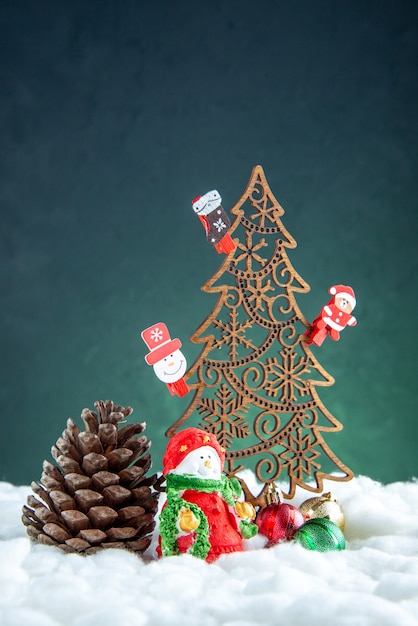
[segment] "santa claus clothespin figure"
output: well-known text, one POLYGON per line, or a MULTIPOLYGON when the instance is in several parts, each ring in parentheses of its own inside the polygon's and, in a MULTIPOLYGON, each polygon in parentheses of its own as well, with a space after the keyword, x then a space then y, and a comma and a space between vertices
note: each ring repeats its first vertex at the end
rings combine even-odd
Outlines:
POLYGON ((183 377, 187 368, 186 358, 180 350, 182 343, 178 338, 171 339, 169 332, 165 324, 160 322, 142 331, 141 336, 150 351, 145 357, 147 364, 152 365, 155 373, 158 379, 165 383, 171 394, 181 397, 188 393, 189 388, 183 377))
POLYGON ((258 529, 253 522, 256 515, 254 507, 249 503, 242 500, 242 488, 237 478, 228 478, 223 472, 225 453, 214 435, 198 428, 188 428, 174 435, 169 441, 163 460, 163 474, 166 479, 166 491, 167 499, 160 516, 160 536, 157 551, 159 556, 169 556, 187 553, 213 563, 220 555, 243 550, 243 538, 249 539, 257 535, 258 529))
POLYGON ((205 229, 207 237, 207 241, 213 245, 218 253, 223 253, 227 254, 235 250, 236 246, 228 232, 231 225, 229 218, 221 205, 221 196, 217 190, 213 190, 202 196, 199 196, 192 201, 193 209, 198 216, 205 229))
POLYGON ((312 323, 311 327, 305 334, 307 338, 305 343, 321 346, 328 333, 332 340, 337 341, 340 339, 340 332, 347 326, 355 326, 357 322, 356 318, 351 314, 356 304, 356 300, 354 292, 351 287, 344 285, 336 285, 329 288, 329 293, 333 296, 327 305, 323 307, 320 314, 312 323))

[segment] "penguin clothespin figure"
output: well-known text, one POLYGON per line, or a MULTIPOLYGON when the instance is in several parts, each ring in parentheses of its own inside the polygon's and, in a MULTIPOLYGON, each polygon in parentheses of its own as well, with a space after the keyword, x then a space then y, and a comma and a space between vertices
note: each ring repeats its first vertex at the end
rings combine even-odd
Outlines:
POLYGON ((231 225, 229 218, 225 211, 221 205, 221 196, 217 190, 213 190, 202 196, 199 196, 192 201, 192 205, 193 209, 198 216, 205 229, 208 242, 213 245, 217 252, 227 254, 235 250, 236 246, 228 231, 231 225))
POLYGON ((147 364, 152 365, 155 373, 158 379, 165 383, 171 394, 181 397, 188 393, 189 388, 183 377, 187 368, 187 361, 180 349, 182 345, 181 341, 177 338, 171 339, 167 326, 161 322, 142 330, 141 336, 150 351, 145 357, 147 364))

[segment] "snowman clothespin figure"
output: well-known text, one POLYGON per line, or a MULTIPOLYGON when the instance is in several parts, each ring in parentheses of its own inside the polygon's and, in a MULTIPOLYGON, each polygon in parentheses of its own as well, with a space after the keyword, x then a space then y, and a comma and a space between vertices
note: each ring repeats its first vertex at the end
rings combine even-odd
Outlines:
POLYGON ((202 196, 199 196, 192 201, 192 205, 193 209, 198 216, 205 229, 207 237, 207 241, 213 245, 218 253, 223 253, 227 254, 235 250, 236 246, 228 231, 231 225, 229 218, 225 211, 221 205, 221 196, 217 190, 213 190, 202 196))
POLYGON ((312 323, 311 327, 305 334, 307 338, 305 343, 309 344, 313 343, 320 347, 328 334, 332 340, 337 341, 340 339, 340 332, 347 326, 355 326, 357 322, 356 318, 351 314, 356 304, 356 298, 352 288, 345 285, 334 285, 328 290, 332 297, 328 304, 323 307, 318 317, 312 323))
POLYGON ((160 322, 142 331, 141 336, 150 351, 145 357, 147 364, 152 365, 155 373, 158 379, 165 383, 171 394, 181 397, 188 393, 189 388, 183 377, 187 368, 187 362, 185 357, 180 350, 182 343, 178 338, 172 339, 165 323, 160 322))
POLYGON ((253 522, 255 518, 255 509, 251 504, 240 500, 242 489, 238 478, 228 478, 222 472, 225 459, 225 452, 214 435, 198 428, 189 428, 179 432, 170 439, 163 458, 163 474, 166 479, 166 487, 167 501, 161 512, 159 545, 157 549, 159 556, 169 556, 188 553, 213 563, 221 554, 243 551, 243 538, 248 539, 257 534, 258 528, 253 522))

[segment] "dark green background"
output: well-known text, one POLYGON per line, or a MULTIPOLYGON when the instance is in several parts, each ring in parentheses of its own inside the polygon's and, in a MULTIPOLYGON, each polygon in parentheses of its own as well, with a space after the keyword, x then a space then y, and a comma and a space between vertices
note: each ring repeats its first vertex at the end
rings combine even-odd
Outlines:
POLYGON ((313 318, 328 298, 327 287, 341 281, 356 289, 358 327, 344 331, 340 344, 328 342, 316 353, 322 366, 337 380, 333 387, 319 390, 326 407, 344 424, 343 432, 326 437, 329 447, 355 472, 388 482, 417 476, 417 288, 417 2, 352 0, 348 2, 299 0, 217 1, 1 0, 0 23, 1 391, 0 478, 22 485, 40 477, 42 462, 70 416, 78 421, 82 408, 106 397, 134 407, 133 421, 146 420, 156 470, 166 445, 164 431, 185 409, 189 400, 171 397, 144 361, 145 348, 139 331, 157 321, 166 321, 173 336, 180 337, 190 365, 199 352, 187 339, 212 309, 214 299, 199 288, 215 272, 221 259, 205 241, 203 229, 191 209, 191 198, 218 187, 228 210, 241 196, 254 165, 262 164, 273 192, 286 210, 283 223, 299 244, 288 256, 295 268, 311 286, 311 292, 297 300, 306 317, 313 318))

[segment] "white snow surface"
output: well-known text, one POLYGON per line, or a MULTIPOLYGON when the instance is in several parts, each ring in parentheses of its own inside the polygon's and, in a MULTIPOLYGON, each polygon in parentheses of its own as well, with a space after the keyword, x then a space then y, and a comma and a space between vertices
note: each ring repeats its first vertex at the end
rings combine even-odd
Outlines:
MULTIPOLYGON (((324 491, 331 491, 340 503, 345 513, 347 550, 323 553, 306 550, 294 542, 280 544, 270 549, 263 549, 253 542, 245 552, 222 556, 214 565, 188 555, 145 562, 135 554, 113 549, 85 557, 75 554, 67 554, 56 548, 33 544, 28 538, 20 519, 22 506, 30 492, 30 487, 0 483, 0 626, 7 626, 181 626, 265 626, 269 625, 304 626, 390 625, 409 626, 418 625, 418 481, 392 483, 386 486, 361 475, 348 483, 331 481, 324 483, 324 491)), ((297 505, 315 493, 300 490, 292 503, 297 505)), ((253 475, 244 475, 249 485, 253 475)))

